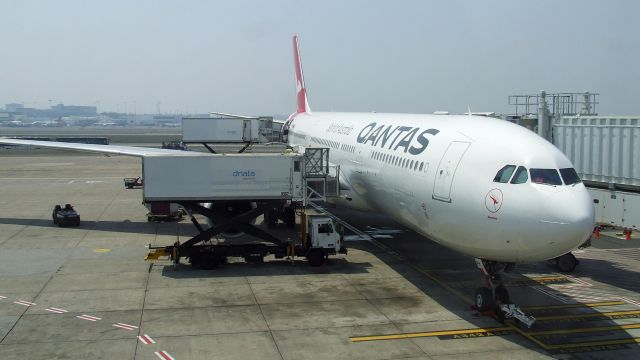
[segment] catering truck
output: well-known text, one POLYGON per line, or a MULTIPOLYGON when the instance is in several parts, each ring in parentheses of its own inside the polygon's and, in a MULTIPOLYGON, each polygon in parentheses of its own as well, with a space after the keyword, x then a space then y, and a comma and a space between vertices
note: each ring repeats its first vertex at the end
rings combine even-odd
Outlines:
POLYGON ((266 255, 273 255, 277 258, 301 256, 307 258, 312 265, 322 265, 330 254, 346 253, 332 219, 325 216, 302 217, 303 236, 283 240, 268 230, 282 220, 290 227, 295 225, 296 214, 303 215, 307 204, 312 201, 322 201, 338 195, 339 169, 329 165, 329 149, 325 148, 302 148, 288 149, 280 153, 261 153, 207 154, 180 157, 169 155, 148 156, 143 159, 143 176, 145 183, 143 190, 144 203, 165 202, 180 204, 198 230, 198 235, 182 243, 177 242, 170 246, 152 247, 147 259, 152 260, 166 255, 176 263, 184 256, 193 266, 204 268, 214 267, 226 261, 228 257, 241 257, 248 261, 262 261, 266 255), (232 239, 248 234, 257 241, 239 244, 231 241, 213 242, 212 238, 232 239), (201 225, 193 214, 205 216, 208 227, 201 225), (256 225, 256 219, 262 215, 267 228, 256 225))

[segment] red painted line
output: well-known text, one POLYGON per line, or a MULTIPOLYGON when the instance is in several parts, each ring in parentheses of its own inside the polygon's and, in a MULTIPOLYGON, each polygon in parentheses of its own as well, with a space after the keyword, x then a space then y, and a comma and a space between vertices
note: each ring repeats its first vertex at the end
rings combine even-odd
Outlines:
POLYGON ((67 310, 60 308, 52 307, 47 308, 49 309, 62 312, 68 312, 67 310))
POLYGON ((175 360, 168 352, 164 351, 159 351, 161 352, 155 352, 154 354, 159 358, 163 360, 175 360))
POLYGON ((117 324, 113 324, 112 326, 120 328, 127 330, 133 330, 138 328, 136 326, 120 323, 115 323, 117 324))
POLYGON ((142 342, 147 345, 154 344, 156 343, 156 341, 152 339, 149 335, 145 334, 141 336, 138 336, 138 339, 142 342))
POLYGON ((22 300, 13 301, 15 302, 13 303, 17 304, 25 306, 33 306, 37 304, 30 302, 22 300))
POLYGON ((96 321, 101 320, 101 318, 88 315, 82 314, 84 315, 78 316, 76 316, 77 318, 90 321, 96 321))

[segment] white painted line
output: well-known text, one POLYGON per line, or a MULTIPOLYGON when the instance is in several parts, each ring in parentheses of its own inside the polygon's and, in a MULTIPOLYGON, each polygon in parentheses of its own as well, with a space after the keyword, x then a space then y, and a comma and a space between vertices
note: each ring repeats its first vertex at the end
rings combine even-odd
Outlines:
POLYGON ((90 321, 96 321, 101 320, 101 318, 84 314, 80 316, 76 316, 77 318, 90 321))
POLYGON ((68 312, 67 310, 60 308, 53 307, 49 307, 49 309, 50 309, 63 312, 68 312))
POLYGON ((60 314, 68 312, 68 311, 63 309, 52 307, 48 307, 50 308, 44 309, 47 311, 60 314))
POLYGON ((156 341, 152 339, 149 335, 145 334, 137 337, 143 343, 147 345, 154 344, 156 343, 156 341))
POLYGON ((16 304, 17 304, 25 306, 33 306, 37 305, 35 303, 22 300, 18 300, 13 302, 16 304))
POLYGON ((117 324, 113 324, 112 326, 120 328, 127 330, 133 330, 138 328, 137 326, 121 323, 115 323, 117 324))
POLYGON ((620 299, 631 304, 638 306, 640 306, 640 302, 635 301, 631 299, 625 297, 621 297, 620 299))
POLYGON ((7 299, 7 297, 3 296, 0 295, 0 299, 7 299))
POLYGON ((161 352, 156 352, 154 353, 159 359, 164 360, 175 360, 168 352, 164 351, 159 351, 161 352))

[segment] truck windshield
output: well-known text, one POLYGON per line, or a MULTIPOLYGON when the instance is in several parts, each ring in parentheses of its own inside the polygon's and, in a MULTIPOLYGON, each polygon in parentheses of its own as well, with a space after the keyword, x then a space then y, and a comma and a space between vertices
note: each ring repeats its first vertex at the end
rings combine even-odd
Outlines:
POLYGON ((333 232, 331 224, 318 224, 318 233, 326 233, 328 234, 333 233, 333 232))
POLYGON ((536 169, 532 168, 530 171, 531 181, 536 184, 557 185, 562 185, 562 181, 556 169, 536 169))
POLYGON ((576 184, 581 183, 581 181, 578 175, 574 169, 572 168, 563 168, 565 169, 560 169, 560 173, 565 184, 568 185, 572 185, 576 184))

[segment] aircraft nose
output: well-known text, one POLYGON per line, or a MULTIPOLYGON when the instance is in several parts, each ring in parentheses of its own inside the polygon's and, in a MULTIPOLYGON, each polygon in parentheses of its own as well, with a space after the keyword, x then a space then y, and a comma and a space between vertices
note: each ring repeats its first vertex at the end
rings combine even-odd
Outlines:
POLYGON ((586 189, 581 183, 573 187, 567 187, 561 191, 551 194, 546 200, 540 222, 555 234, 555 246, 563 251, 569 252, 587 240, 591 233, 595 222, 594 210, 591 197, 586 189))

